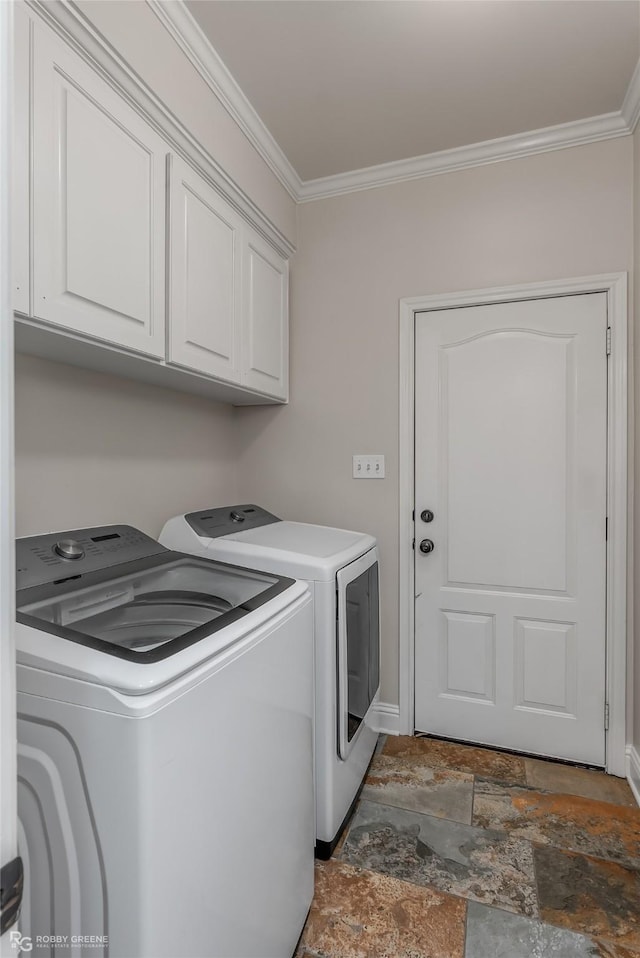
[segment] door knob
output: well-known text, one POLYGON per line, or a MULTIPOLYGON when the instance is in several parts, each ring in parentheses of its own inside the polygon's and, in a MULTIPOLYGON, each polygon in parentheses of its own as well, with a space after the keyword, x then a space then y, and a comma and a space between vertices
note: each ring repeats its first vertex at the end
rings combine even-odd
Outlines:
POLYGON ((423 539, 420 543, 419 547, 421 552, 424 554, 428 554, 434 551, 435 547, 434 542, 430 539, 423 539))
POLYGON ((432 510, 426 509, 421 512, 421 520, 426 523, 432 522, 434 518, 434 514, 432 510))

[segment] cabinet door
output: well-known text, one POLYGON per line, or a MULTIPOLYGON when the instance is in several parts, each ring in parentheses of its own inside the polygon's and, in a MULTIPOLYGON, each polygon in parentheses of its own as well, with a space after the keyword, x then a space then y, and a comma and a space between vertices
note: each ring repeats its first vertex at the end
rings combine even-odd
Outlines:
POLYGON ((33 24, 33 232, 34 278, 32 313, 35 317, 106 342, 157 357, 164 357, 165 144, 139 114, 77 55, 40 23, 33 24))
POLYGON ((282 400, 288 399, 288 262, 279 256, 272 247, 253 230, 247 226, 244 241, 243 284, 243 385, 282 400))
POLYGON ((12 298, 14 310, 25 315, 29 313, 29 278, 30 262, 29 219, 29 164, 30 70, 30 20, 25 5, 16 2, 13 6, 14 24, 14 88, 12 175, 12 206, 11 210, 12 226, 11 254, 12 262, 12 298))
POLYGON ((239 382, 241 268, 241 220, 227 202, 193 169, 177 157, 170 156, 170 227, 169 362, 232 382, 239 382))

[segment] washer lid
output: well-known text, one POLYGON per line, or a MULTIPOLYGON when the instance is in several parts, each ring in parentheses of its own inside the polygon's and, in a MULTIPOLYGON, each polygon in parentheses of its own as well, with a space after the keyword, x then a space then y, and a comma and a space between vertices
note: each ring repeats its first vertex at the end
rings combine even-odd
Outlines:
POLYGON ((293 584, 290 579, 163 550, 162 554, 24 589, 17 593, 17 621, 23 624, 113 656, 141 663, 152 663, 168 657, 235 622, 281 593, 293 584))
POLYGON ((266 569, 277 574, 316 580, 327 580, 333 578, 337 570, 376 546, 375 538, 367 534, 335 528, 297 522, 279 521, 248 530, 211 539, 206 545, 208 555, 229 562, 240 562, 251 567, 266 569))

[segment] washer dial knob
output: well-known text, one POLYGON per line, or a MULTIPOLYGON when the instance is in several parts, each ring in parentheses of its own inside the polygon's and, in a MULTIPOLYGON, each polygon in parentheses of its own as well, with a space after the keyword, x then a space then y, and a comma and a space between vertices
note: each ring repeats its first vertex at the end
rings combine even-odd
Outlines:
POLYGON ((53 548, 53 552, 59 556, 67 560, 77 560, 83 558, 85 554, 85 550, 80 543, 72 539, 64 539, 56 542, 53 548))

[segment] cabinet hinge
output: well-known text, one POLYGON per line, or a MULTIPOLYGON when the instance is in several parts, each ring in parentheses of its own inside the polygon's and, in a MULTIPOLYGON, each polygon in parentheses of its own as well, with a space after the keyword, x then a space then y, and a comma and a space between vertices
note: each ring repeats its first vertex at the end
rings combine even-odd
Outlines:
POLYGON ((606 332, 606 354, 609 355, 611 354, 611 343, 612 331, 609 325, 606 332))
POLYGON ((606 703, 604 710, 604 727, 605 731, 609 729, 610 717, 610 708, 609 703, 606 703))
POLYGON ((412 549, 416 550, 415 549, 415 539, 413 539, 412 542, 412 549))

